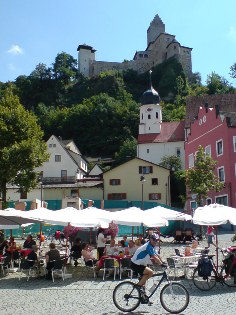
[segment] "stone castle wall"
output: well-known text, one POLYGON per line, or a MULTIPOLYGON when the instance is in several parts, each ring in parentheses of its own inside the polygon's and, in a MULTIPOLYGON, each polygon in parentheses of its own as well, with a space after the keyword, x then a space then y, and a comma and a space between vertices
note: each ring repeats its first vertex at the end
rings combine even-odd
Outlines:
POLYGON ((86 52, 86 58, 82 59, 83 54, 79 55, 79 71, 86 76, 88 72, 90 77, 99 75, 102 72, 110 70, 115 70, 122 71, 132 69, 140 73, 146 72, 157 65, 174 56, 181 63, 186 75, 190 77, 192 72, 191 48, 181 46, 180 43, 175 40, 175 36, 165 32, 165 25, 157 14, 147 30, 147 41, 148 45, 146 51, 137 51, 133 60, 122 62, 116 62, 96 61, 94 51, 90 45, 91 50, 86 52), (89 64, 89 71, 86 70, 89 64))

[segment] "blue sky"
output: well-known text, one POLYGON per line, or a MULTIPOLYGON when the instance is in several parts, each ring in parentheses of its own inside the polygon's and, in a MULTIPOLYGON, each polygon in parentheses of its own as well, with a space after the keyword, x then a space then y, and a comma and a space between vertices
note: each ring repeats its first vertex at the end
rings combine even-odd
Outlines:
POLYGON ((126 59, 132 59, 136 50, 146 50, 146 31, 155 15, 158 14, 166 26, 166 32, 175 35, 181 45, 193 48, 192 55, 193 72, 200 72, 204 85, 208 74, 214 72, 224 77, 236 87, 236 80, 231 79, 229 75, 230 68, 236 61, 236 0, 227 0, 223 2, 218 0, 115 0, 92 0, 88 1, 76 0, 0 0, 0 82, 12 81, 20 75, 29 75, 39 63, 45 63, 48 67, 53 63, 58 53, 65 52, 77 59, 77 48, 79 44, 87 44, 93 46, 96 51, 96 60, 107 61, 122 61, 126 59))

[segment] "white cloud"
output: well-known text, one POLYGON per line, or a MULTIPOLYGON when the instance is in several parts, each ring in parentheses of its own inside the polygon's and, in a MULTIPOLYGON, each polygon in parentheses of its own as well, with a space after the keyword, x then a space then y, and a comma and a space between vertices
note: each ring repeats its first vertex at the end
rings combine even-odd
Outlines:
POLYGON ((231 26, 229 30, 229 31, 228 35, 230 39, 236 41, 236 28, 232 26, 231 26))
POLYGON ((11 47, 7 52, 13 55, 16 55, 23 54, 23 49, 18 45, 12 45, 11 47))

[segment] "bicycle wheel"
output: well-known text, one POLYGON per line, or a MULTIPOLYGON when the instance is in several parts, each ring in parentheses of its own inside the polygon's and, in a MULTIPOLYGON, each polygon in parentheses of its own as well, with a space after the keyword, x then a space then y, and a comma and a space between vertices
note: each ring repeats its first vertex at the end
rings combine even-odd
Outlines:
POLYGON ((227 273, 225 271, 225 267, 223 267, 221 271, 221 276, 223 277, 223 281, 227 286, 232 287, 236 287, 236 274, 234 275, 229 275, 231 274, 227 275, 227 273))
POLYGON ((168 312, 172 314, 177 314, 184 311, 187 307, 189 303, 189 294, 186 288, 181 284, 175 282, 171 282, 173 283, 166 284, 162 289, 160 293, 160 301, 163 308, 168 312))
POLYGON ((193 276, 193 282, 195 286, 199 289, 203 291, 207 291, 212 289, 216 284, 216 278, 217 276, 215 271, 214 269, 211 273, 211 276, 205 277, 200 276, 198 275, 198 271, 197 267, 194 271, 193 276))
POLYGON ((135 287, 133 282, 128 281, 124 281, 116 286, 113 292, 113 301, 116 307, 120 310, 124 312, 130 312, 134 310, 139 306, 140 302, 140 294, 139 290, 135 287))

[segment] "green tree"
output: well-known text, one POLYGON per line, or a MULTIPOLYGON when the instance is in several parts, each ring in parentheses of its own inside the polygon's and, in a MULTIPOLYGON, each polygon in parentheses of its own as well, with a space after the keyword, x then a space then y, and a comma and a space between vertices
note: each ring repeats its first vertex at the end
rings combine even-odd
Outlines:
POLYGON ((133 138, 127 139, 122 143, 122 144, 118 152, 115 153, 115 165, 119 165, 123 163, 129 159, 131 159, 137 156, 137 141, 136 139, 132 137, 133 138))
POLYGON ((53 68, 54 76, 56 79, 61 81, 65 85, 69 83, 75 79, 77 75, 77 60, 75 59, 70 55, 64 52, 63 52, 59 54, 58 54, 53 64, 53 68))
POLYGON ((28 192, 38 184, 38 175, 34 168, 41 166, 48 158, 46 143, 42 139, 43 133, 38 124, 35 116, 27 111, 20 103, 18 97, 14 95, 11 90, 6 90, 0 100, 0 170, 0 188, 3 197, 3 201, 6 205, 7 182, 18 186, 20 192, 28 192))
POLYGON ((235 89, 231 86, 227 80, 223 77, 214 72, 211 73, 211 74, 207 76, 207 80, 206 81, 208 90, 208 94, 212 95, 213 94, 222 94, 233 93, 235 89))
POLYGON ((181 168, 181 162, 180 158, 175 155, 170 156, 166 155, 164 156, 163 156, 161 160, 160 165, 172 171, 179 171, 181 168))
POLYGON ((220 191, 223 187, 223 183, 220 182, 218 177, 216 176, 214 172, 217 162, 207 155, 205 155, 203 147, 199 145, 194 165, 194 167, 189 169, 185 171, 186 185, 189 189, 192 194, 196 194, 197 196, 196 200, 199 205, 203 205, 208 195, 209 191, 220 191))
POLYGON ((183 196, 187 195, 186 194, 185 178, 182 175, 181 177, 183 170, 181 170, 182 166, 181 165, 181 159, 175 155, 169 156, 165 155, 161 160, 160 165, 170 170, 170 184, 171 204, 173 206, 182 208, 184 205, 183 200, 183 196))

